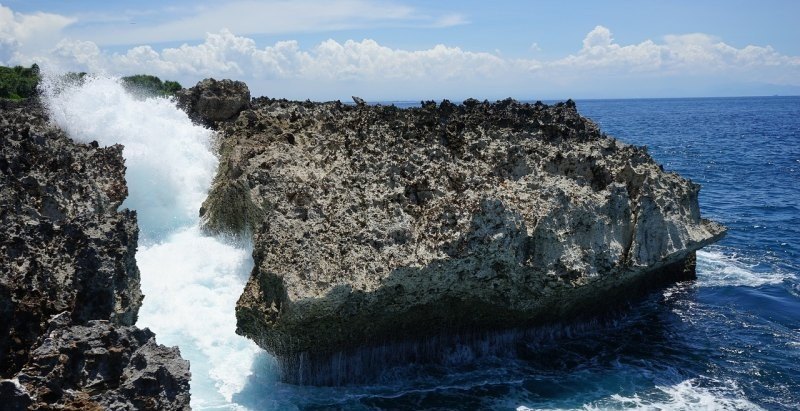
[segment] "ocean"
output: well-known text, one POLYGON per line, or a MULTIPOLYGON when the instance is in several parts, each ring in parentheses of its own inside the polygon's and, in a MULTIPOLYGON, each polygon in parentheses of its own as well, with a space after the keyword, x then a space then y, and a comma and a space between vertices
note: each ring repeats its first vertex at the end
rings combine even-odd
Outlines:
POLYGON ((700 199, 702 214, 730 227, 726 239, 698 253, 698 280, 670 286, 633 303, 622 312, 601 321, 544 329, 515 338, 506 350, 481 350, 477 347, 460 347, 439 364, 416 364, 386 369, 374 384, 337 387, 298 386, 279 383, 275 360, 235 333, 233 307, 251 267, 248 244, 233 244, 201 234, 196 213, 216 167, 212 136, 164 100, 131 98, 113 79, 95 79, 81 87, 51 94, 45 99, 55 119, 75 140, 125 144, 130 197, 124 205, 138 210, 142 236, 137 256, 146 297, 137 325, 154 329, 161 344, 178 345, 192 368, 192 404, 195 409, 250 409, 254 410, 491 409, 511 410, 550 409, 797 409, 800 404, 800 201, 800 97, 600 100, 577 101, 578 112, 596 121, 604 132, 628 143, 647 146, 651 155, 666 168, 702 184, 700 199))

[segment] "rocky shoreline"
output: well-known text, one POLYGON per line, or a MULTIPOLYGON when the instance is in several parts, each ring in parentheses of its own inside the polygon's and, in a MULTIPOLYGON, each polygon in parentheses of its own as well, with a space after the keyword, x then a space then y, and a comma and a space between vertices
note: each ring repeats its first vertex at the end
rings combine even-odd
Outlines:
MULTIPOLYGON (((253 241, 254 269, 236 307, 238 331, 278 358, 284 382, 337 385, 354 381, 347 374, 366 379, 362 366, 381 366, 388 356, 395 362, 420 360, 421 346, 431 347, 450 340, 479 340, 487 333, 572 322, 597 315, 664 284, 694 278, 694 251, 725 236, 725 227, 701 217, 698 202, 699 186, 657 165, 644 148, 627 145, 604 134, 569 101, 553 105, 521 103, 510 99, 491 103, 470 99, 461 104, 425 102, 418 108, 370 105, 355 97, 354 104, 301 102, 251 97, 245 83, 207 79, 176 94, 177 102, 195 121, 218 130, 219 170, 200 212, 206 232, 253 241)), ((151 332, 134 327, 142 298, 135 258, 138 233, 135 211, 117 209, 127 195, 122 147, 75 143, 51 124, 37 100, 21 102, 0 101, 0 220, 5 234, 0 241, 0 399, 12 409, 90 408, 155 409, 188 409, 190 372, 178 349, 159 346, 151 332)))
POLYGON ((189 409, 189 363, 181 358, 178 349, 158 345, 152 332, 134 327, 142 298, 135 258, 138 234, 135 210, 116 210, 127 196, 122 146, 99 147, 97 143, 78 144, 49 123, 45 111, 35 98, 20 102, 0 100, 0 224, 3 234, 0 238, 0 400, 5 409, 140 409, 178 410, 189 409))
MULTIPOLYGON (((354 97, 355 104, 299 102, 258 97, 223 116, 202 120, 220 131, 220 168, 201 212, 208 232, 253 238, 255 267, 237 306, 238 331, 278 357, 285 381, 320 383, 298 367, 312 370, 345 352, 465 330, 499 330, 566 322, 622 304, 634 295, 678 280, 694 278, 694 251, 723 237, 725 228, 700 216, 698 201, 699 186, 657 165, 644 148, 624 144, 602 133, 594 122, 580 116, 573 101, 553 105, 521 103, 510 99, 491 103, 470 99, 461 104, 424 102, 420 108, 400 109, 393 106, 371 106, 354 97)), ((199 83, 190 95, 215 95, 216 101, 241 101, 242 84, 199 83)))

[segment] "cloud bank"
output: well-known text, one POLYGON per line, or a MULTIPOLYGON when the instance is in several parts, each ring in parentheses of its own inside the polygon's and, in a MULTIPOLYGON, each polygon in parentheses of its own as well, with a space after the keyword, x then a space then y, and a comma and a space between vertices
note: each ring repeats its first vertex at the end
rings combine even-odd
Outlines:
MULTIPOLYGON (((146 45, 133 47, 121 52, 108 52, 94 41, 69 38, 57 39, 59 33, 75 21, 67 17, 41 13, 24 16, 0 5, 0 64, 27 64, 35 62, 55 71, 82 71, 122 75, 148 73, 190 84, 204 77, 231 78, 246 80, 256 95, 319 99, 345 98, 354 92, 371 99, 464 98, 470 96, 497 98, 505 96, 528 98, 671 96, 722 94, 748 94, 748 87, 760 85, 789 90, 800 90, 800 57, 783 55, 769 46, 749 45, 738 49, 711 35, 700 33, 665 36, 657 41, 647 40, 634 44, 618 44, 609 29, 599 25, 588 33, 574 53, 552 60, 505 58, 498 54, 471 51, 443 45, 421 50, 393 49, 369 39, 340 42, 329 40, 306 47, 295 41, 283 41, 261 47, 252 38, 234 34, 225 28, 206 34, 203 42, 159 49, 146 45)), ((408 18, 414 11, 398 8, 374 18, 408 18)), ((443 24, 460 24, 466 21, 460 16, 443 16, 443 24)))

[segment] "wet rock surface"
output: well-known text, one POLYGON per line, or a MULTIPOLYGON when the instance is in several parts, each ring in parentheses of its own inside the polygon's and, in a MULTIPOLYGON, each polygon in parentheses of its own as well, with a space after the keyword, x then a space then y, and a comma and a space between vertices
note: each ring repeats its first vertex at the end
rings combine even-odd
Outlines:
MULTIPOLYGON (((46 358, 34 353, 53 331, 51 321, 56 315, 62 328, 82 326, 96 320, 103 320, 108 332, 133 333, 149 333, 133 328, 142 299, 135 257, 138 233, 135 211, 117 210, 127 194, 122 146, 99 147, 97 143, 83 144, 73 142, 60 130, 48 123, 47 117, 37 100, 19 102, 0 101, 0 272, 0 376, 5 379, 3 387, 17 386, 18 391, 2 389, 0 401, 18 397, 13 393, 26 392, 33 408, 60 407, 73 399, 63 396, 40 396, 41 390, 35 385, 61 386, 52 374, 41 374, 35 379, 20 380, 21 370, 34 368, 59 359, 58 355, 46 358)), ((188 365, 175 350, 170 356, 162 356, 165 368, 177 364, 186 370, 184 396, 173 396, 170 405, 188 407, 188 365)), ((79 347, 100 347, 108 340, 89 333, 82 338, 75 333, 62 343, 79 347)), ((74 391, 88 390, 93 395, 103 395, 105 385, 88 387, 76 379, 70 389, 74 391)), ((86 361, 91 353, 75 347, 68 355, 76 362, 86 361)), ((129 395, 131 409, 150 409, 137 400, 129 395)), ((121 385, 111 374, 103 384, 110 386, 121 385)), ((119 399, 133 393, 128 389, 119 399)), ((143 397, 152 394, 143 392, 136 394, 143 397)), ((151 332, 148 341, 155 345, 151 332)), ((153 365, 159 359, 153 355, 153 365)))
MULTIPOLYGON (((694 276, 693 252, 725 235, 723 226, 701 218, 698 203, 699 186, 658 166, 643 148, 627 145, 603 134, 593 122, 580 116, 572 100, 551 106, 507 100, 491 103, 470 99, 461 104, 426 102, 412 109, 356 104, 296 102, 259 98, 233 121, 219 124, 221 161, 216 180, 202 210, 207 231, 253 236, 255 267, 237 306, 238 331, 278 357, 285 368, 335 352, 451 331, 498 329, 553 323, 591 314, 625 300, 634 291, 694 276)), ((304 382, 292 370, 284 369, 289 380, 304 382)))

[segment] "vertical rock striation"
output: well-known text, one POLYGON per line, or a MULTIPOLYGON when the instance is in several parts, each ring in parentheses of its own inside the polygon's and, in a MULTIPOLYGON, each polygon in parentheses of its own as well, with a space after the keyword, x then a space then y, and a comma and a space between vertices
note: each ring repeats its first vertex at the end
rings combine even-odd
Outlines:
POLYGON ((135 211, 117 210, 127 195, 122 146, 99 147, 97 143, 79 144, 72 141, 61 131, 49 124, 41 106, 34 99, 19 103, 0 101, 0 302, 0 377, 7 378, 0 393, 0 400, 40 407, 109 408, 150 409, 188 409, 188 362, 181 359, 178 350, 157 346, 151 332, 134 328, 142 297, 135 257, 138 233, 135 211), (86 369, 97 367, 89 380, 86 369))
POLYGON ((356 104, 296 102, 258 98, 234 120, 215 123, 221 132, 221 161, 217 177, 201 212, 208 231, 253 235, 255 267, 237 306, 238 331, 281 359, 288 381, 315 382, 292 367, 345 350, 435 335, 455 330, 491 330, 559 322, 595 313, 626 300, 636 290, 647 290, 667 282, 694 277, 694 251, 724 236, 723 226, 701 218, 698 202, 699 186, 658 166, 643 148, 627 145, 603 134, 593 122, 580 116, 572 100, 554 105, 520 103, 509 99, 493 103, 468 100, 461 104, 427 102, 412 109, 356 104))

